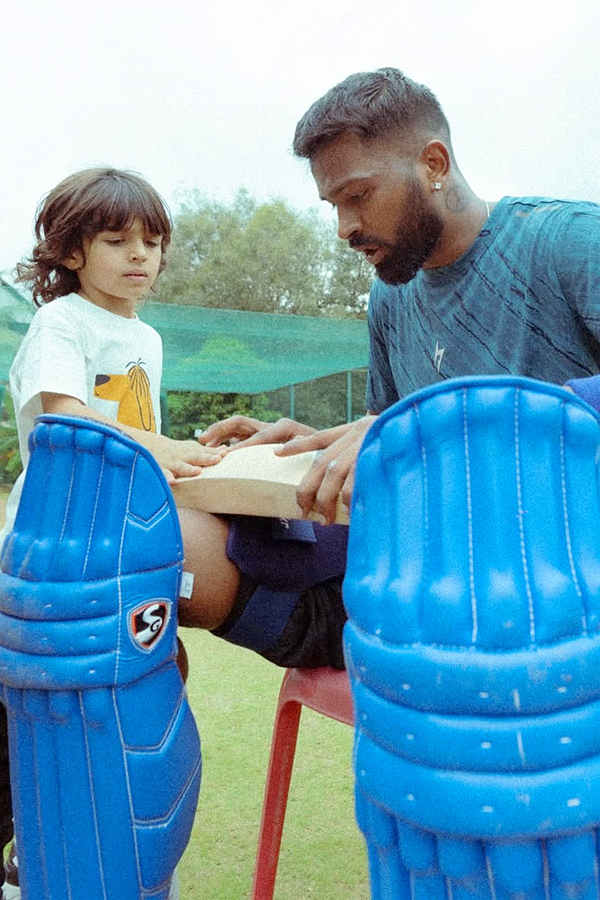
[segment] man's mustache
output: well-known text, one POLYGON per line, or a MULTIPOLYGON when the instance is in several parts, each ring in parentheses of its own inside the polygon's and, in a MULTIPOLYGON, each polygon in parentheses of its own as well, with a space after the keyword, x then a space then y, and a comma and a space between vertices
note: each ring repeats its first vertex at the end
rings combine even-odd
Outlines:
POLYGON ((360 249, 363 247, 371 247, 375 246, 390 249, 393 245, 374 236, 360 236, 349 237, 348 242, 349 246, 353 249, 360 249))

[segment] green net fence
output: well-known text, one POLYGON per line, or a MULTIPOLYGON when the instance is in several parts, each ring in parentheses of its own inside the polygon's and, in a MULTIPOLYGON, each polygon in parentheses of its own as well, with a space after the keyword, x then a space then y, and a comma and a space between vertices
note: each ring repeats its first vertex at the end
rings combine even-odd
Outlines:
MULTIPOLYGON (((148 301, 140 311, 140 318, 152 325, 162 335, 164 352, 163 390, 255 394, 309 381, 336 373, 360 369, 367 365, 368 355, 367 325, 365 321, 257 313, 164 304, 148 301)), ((34 312, 30 302, 12 286, 0 279, 0 382, 6 382, 12 361, 34 312)))

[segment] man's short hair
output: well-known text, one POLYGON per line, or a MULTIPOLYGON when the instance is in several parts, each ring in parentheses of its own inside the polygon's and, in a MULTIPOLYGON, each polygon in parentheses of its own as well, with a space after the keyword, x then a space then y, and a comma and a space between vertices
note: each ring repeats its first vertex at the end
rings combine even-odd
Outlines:
POLYGON ((368 141, 395 132, 412 132, 424 130, 446 141, 450 148, 450 129, 440 103, 430 89, 409 79, 396 68, 383 68, 375 71, 353 74, 332 88, 309 108, 297 125, 293 145, 294 155, 310 159, 322 148, 344 133, 355 133, 368 141))

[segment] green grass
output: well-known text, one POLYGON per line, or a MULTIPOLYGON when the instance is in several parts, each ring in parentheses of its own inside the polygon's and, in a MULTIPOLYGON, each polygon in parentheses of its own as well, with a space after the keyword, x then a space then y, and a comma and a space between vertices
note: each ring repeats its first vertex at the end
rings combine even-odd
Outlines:
MULTIPOLYGON (((282 671, 253 654, 197 630, 180 630, 190 658, 189 695, 202 740, 203 772, 200 800, 191 840, 179 868, 182 900, 242 900, 249 898, 273 722, 282 671)), ((368 900, 369 894, 365 845, 353 818, 352 729, 307 709, 303 710, 274 900, 368 900)))

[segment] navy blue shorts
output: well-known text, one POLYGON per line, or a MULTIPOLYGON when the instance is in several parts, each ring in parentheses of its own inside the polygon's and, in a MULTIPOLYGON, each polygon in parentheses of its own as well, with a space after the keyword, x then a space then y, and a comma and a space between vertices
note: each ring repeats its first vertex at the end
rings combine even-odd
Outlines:
POLYGON ((226 554, 241 572, 240 588, 229 616, 213 633, 231 642, 253 650, 272 662, 283 667, 309 667, 330 666, 343 669, 342 632, 346 619, 342 598, 342 582, 345 570, 348 528, 340 525, 323 526, 313 522, 239 516, 227 517, 230 528, 226 554))

